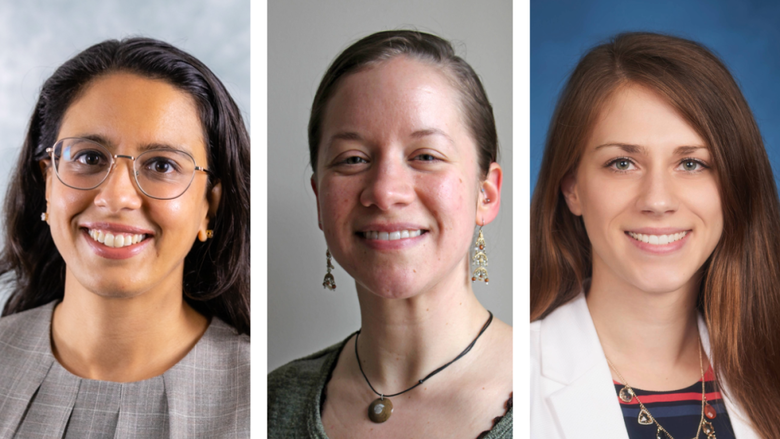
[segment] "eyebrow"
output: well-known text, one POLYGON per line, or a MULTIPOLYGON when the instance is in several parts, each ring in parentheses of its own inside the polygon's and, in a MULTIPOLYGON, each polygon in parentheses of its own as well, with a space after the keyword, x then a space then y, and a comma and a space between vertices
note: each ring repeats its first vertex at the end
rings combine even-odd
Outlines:
MULTIPOLYGON (((622 143, 610 143, 600 145, 595 148, 597 150, 606 147, 617 147, 628 153, 635 154, 647 154, 647 148, 641 145, 628 144, 622 143)), ((699 149, 709 149, 704 146, 687 145, 683 146, 678 146, 674 151, 674 155, 687 155, 699 149)))
POLYGON ((436 128, 429 128, 418 130, 412 133, 410 137, 417 139, 433 135, 438 135, 442 136, 447 139, 453 146, 455 142, 453 140, 448 134, 441 130, 436 128))
MULTIPOLYGON (((151 150, 158 150, 181 151, 191 154, 188 148, 162 143, 152 142, 154 143, 143 144, 137 149, 139 150, 138 154, 151 150)), ((77 137, 93 141, 102 145, 110 149, 114 149, 115 145, 107 138, 98 134, 84 134, 77 137)))
MULTIPOLYGON (((439 135, 447 139, 450 143, 454 145, 454 141, 448 134, 441 130, 436 128, 427 128, 414 131, 410 136, 413 139, 418 139, 429 136, 435 135, 439 135)), ((332 145, 334 141, 338 140, 357 141, 363 141, 364 139, 361 135, 356 132, 349 131, 339 132, 331 136, 327 145, 332 145)))

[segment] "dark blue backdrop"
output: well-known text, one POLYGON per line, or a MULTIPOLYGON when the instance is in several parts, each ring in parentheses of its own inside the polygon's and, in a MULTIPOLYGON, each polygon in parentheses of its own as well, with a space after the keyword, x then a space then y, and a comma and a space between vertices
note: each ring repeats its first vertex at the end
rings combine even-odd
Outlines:
POLYGON ((696 41, 705 45, 723 60, 739 84, 753 112, 761 131, 777 183, 780 179, 780 1, 720 0, 671 1, 667 0, 646 1, 610 0, 587 1, 531 0, 531 188, 532 194, 536 183, 548 127, 557 98, 568 76, 580 58, 587 50, 617 33, 625 31, 651 31, 671 34, 696 41))

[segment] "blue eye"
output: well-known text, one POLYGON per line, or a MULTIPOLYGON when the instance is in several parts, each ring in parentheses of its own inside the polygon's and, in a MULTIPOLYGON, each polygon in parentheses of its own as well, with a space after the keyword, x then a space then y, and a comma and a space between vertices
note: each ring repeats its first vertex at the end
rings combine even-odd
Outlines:
POLYGON ((626 160, 620 160, 615 162, 615 168, 622 171, 627 170, 628 170, 631 164, 630 161, 626 160))
POLYGON ((625 157, 621 157, 613 160, 609 162, 606 166, 611 169, 618 172, 627 172, 631 170, 634 165, 633 161, 630 159, 625 157))
POLYGON ((689 159, 684 159, 680 162, 680 166, 681 170, 694 173, 701 171, 708 168, 704 163, 698 160, 687 158, 689 159))

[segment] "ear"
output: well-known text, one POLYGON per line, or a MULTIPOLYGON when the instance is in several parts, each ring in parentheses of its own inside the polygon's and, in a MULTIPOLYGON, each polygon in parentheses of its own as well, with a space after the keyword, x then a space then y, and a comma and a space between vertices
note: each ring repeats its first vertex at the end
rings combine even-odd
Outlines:
POLYGON ((217 182, 207 194, 207 200, 209 208, 202 222, 198 232, 198 241, 205 242, 208 238, 207 231, 209 228, 210 219, 215 217, 221 200, 222 189, 221 186, 221 182, 217 182))
POLYGON ((322 230, 322 224, 320 211, 319 207, 319 203, 317 186, 316 181, 315 174, 312 174, 310 181, 317 203, 317 208, 318 222, 320 230, 322 230))
POLYGON ((572 214, 578 216, 582 216, 582 209, 578 194, 578 189, 576 175, 573 171, 565 176, 561 183, 560 189, 572 214))
POLYGON ((486 176, 485 180, 480 183, 480 190, 478 196, 478 203, 475 220, 477 225, 483 225, 488 224, 494 220, 499 212, 501 200, 501 191, 503 180, 503 175, 501 167, 498 163, 492 162, 486 176))

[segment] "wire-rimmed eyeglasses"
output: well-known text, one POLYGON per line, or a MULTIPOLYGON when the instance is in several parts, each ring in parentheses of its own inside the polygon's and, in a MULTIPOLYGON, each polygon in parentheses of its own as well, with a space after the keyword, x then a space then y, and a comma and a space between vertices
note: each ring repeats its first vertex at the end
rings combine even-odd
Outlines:
POLYGON ((208 169, 197 166, 193 157, 186 152, 173 149, 153 149, 146 151, 135 157, 127 155, 113 154, 103 145, 93 140, 81 138, 65 138, 60 140, 52 147, 45 150, 50 154, 56 175, 63 184, 71 188, 81 190, 89 190, 97 188, 107 179, 112 170, 116 167, 117 159, 124 158, 132 161, 134 181, 139 190, 148 197, 163 200, 175 199, 185 193, 191 184, 197 171, 209 173, 208 169))

